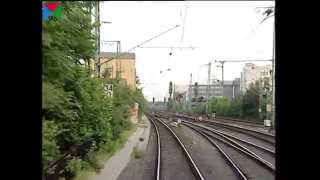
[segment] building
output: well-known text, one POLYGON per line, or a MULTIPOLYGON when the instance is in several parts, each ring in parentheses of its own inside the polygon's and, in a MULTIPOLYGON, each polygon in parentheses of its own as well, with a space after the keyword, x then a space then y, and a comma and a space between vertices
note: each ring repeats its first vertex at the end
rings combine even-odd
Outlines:
POLYGON ((262 66, 257 66, 254 64, 250 63, 246 63, 244 68, 243 69, 242 73, 241 71, 240 86, 240 90, 243 94, 248 89, 251 83, 254 83, 261 80, 261 78, 267 78, 271 83, 271 70, 272 70, 270 65, 262 66))
MULTIPOLYGON (((213 97, 222 97, 223 95, 223 89, 220 83, 214 83, 209 86, 205 84, 199 84, 197 89, 197 98, 198 100, 201 99, 204 101, 213 97)), ((188 102, 193 101, 196 97, 196 89, 195 85, 191 85, 191 89, 189 85, 189 87, 187 95, 188 98, 188 102)))
POLYGON ((223 96, 228 97, 230 99, 234 99, 240 95, 241 94, 240 91, 240 78, 236 78, 235 80, 231 81, 224 81, 223 88, 223 96))
POLYGON ((134 89, 136 88, 136 78, 135 57, 135 53, 123 53, 105 52, 101 52, 100 55, 100 64, 101 62, 100 75, 103 77, 107 77, 113 79, 114 79, 118 76, 122 78, 123 79, 125 84, 134 89))
MULTIPOLYGON (((236 78, 235 80, 229 80, 224 81, 223 88, 220 82, 215 82, 209 86, 205 84, 202 84, 198 85, 198 93, 197 97, 199 101, 199 97, 202 101, 205 101, 213 97, 222 97, 224 96, 229 98, 230 100, 233 99, 237 97, 241 94, 240 91, 240 78, 236 78)), ((194 98, 195 100, 195 85, 192 85, 191 88, 191 96, 189 96, 188 95, 190 95, 190 88, 188 89, 187 96, 188 98, 187 100, 188 102, 193 100, 194 98)))
MULTIPOLYGON (((100 62, 101 66, 100 71, 100 77, 111 78, 109 79, 114 79, 118 77, 122 79, 123 80, 122 82, 128 86, 133 89, 136 89, 136 78, 135 57, 135 53, 123 53, 105 52, 101 52, 100 55, 100 62)), ((136 123, 137 121, 138 123, 138 115, 139 107, 137 103, 135 103, 134 106, 129 109, 131 113, 131 121, 136 123)), ((92 72, 96 72, 96 65, 93 59, 90 64, 91 70, 92 72)))

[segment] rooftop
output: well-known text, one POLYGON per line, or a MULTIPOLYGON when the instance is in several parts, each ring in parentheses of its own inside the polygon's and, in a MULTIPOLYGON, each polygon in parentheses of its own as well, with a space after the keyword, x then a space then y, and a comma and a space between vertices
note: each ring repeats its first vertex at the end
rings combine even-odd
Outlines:
POLYGON ((124 59, 135 59, 135 53, 129 53, 123 52, 119 53, 113 52, 101 52, 100 55, 101 58, 109 58, 124 59))

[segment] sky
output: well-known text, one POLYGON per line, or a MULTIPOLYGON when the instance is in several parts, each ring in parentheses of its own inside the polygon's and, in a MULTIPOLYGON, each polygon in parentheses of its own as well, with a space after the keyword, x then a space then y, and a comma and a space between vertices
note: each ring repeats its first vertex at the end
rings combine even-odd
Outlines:
MULTIPOLYGON (((272 17, 260 24, 263 18, 262 12, 257 12, 256 7, 267 7, 275 5, 274 1, 161 1, 108 1, 100 3, 100 21, 108 21, 112 24, 102 24, 100 32, 101 40, 114 41, 121 41, 121 51, 126 52, 130 49, 147 40, 178 25, 181 25, 141 46, 154 47, 195 47, 195 49, 187 48, 137 48, 130 51, 136 54, 136 65, 137 75, 139 76, 145 97, 151 101, 153 96, 158 101, 162 101, 164 97, 168 97, 168 92, 169 80, 178 85, 188 85, 190 82, 190 73, 192 73, 192 82, 206 83, 208 75, 208 66, 204 65, 212 61, 211 78, 221 79, 221 70, 214 61, 219 60, 261 60, 272 59, 273 37, 273 26, 274 18, 272 17), (164 71, 170 67, 171 71, 164 71), (171 51, 172 55, 168 55, 171 51)), ((237 63, 225 63, 224 74, 224 80, 232 80, 239 77, 245 62, 237 63)), ((116 45, 111 43, 101 45, 101 51, 116 51, 116 45)), ((255 65, 264 65, 271 64, 271 62, 256 62, 255 65)))

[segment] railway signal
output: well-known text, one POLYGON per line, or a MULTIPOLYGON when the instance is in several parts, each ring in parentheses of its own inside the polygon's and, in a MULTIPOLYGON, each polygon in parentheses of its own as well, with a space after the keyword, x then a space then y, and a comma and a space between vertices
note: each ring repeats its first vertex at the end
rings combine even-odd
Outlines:
POLYGON ((172 81, 170 81, 169 84, 169 93, 171 99, 172 93, 172 81))
POLYGON ((198 92, 198 82, 195 82, 194 87, 194 88, 195 102, 199 101, 197 100, 198 92))

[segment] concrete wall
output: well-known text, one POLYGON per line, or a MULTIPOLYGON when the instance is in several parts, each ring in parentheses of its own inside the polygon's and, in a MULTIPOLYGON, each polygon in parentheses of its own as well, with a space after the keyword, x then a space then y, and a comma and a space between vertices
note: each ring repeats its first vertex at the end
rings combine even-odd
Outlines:
POLYGON ((224 85, 223 90, 223 96, 225 96, 229 98, 230 100, 233 99, 233 95, 235 99, 237 97, 240 95, 240 84, 237 85, 237 84, 233 85, 224 85))

